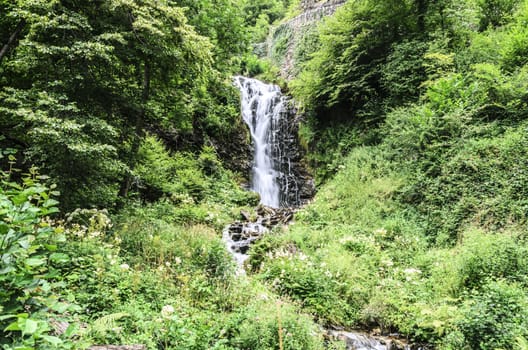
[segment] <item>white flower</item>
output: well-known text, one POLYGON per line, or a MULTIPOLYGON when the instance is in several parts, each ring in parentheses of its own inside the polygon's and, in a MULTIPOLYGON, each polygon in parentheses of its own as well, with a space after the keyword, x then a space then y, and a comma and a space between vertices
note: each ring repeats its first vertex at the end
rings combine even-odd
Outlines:
POLYGON ((270 299, 269 298, 265 293, 262 293, 259 295, 259 299, 262 300, 266 301, 270 299))
POLYGON ((166 261, 168 262, 165 262, 165 266, 170 267, 171 266, 170 262, 166 261))
POLYGON ((381 228, 376 230, 375 229, 374 234, 378 235, 383 236, 385 236, 387 234, 387 230, 385 228, 381 228))
POLYGON ((175 311, 174 307, 170 305, 166 305, 162 307, 161 314, 163 318, 170 318, 175 311))
POLYGON ((182 262, 181 258, 177 257, 174 259, 174 260, 177 265, 181 264, 182 262))
POLYGON ((389 267, 394 265, 394 262, 390 259, 385 259, 381 261, 382 264, 388 267, 389 267))
POLYGON ((120 268, 123 270, 129 270, 130 266, 128 264, 124 263, 120 265, 120 268))

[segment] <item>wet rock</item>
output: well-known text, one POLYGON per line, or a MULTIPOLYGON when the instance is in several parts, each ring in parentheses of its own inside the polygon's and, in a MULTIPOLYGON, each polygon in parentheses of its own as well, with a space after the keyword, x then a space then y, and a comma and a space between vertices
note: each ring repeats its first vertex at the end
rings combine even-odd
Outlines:
POLYGON ((249 212, 242 210, 240 213, 241 217, 243 221, 249 221, 251 220, 251 216, 249 212))
POLYGON ((56 319, 51 319, 50 322, 50 324, 53 330, 53 334, 59 336, 65 333, 70 324, 69 322, 54 320, 56 319))
POLYGON ((327 330, 327 333, 330 339, 338 339, 345 342, 347 350, 411 350, 416 349, 409 345, 398 339, 388 337, 374 336, 374 335, 362 332, 351 332, 340 330, 327 330))
MULTIPOLYGON (((241 268, 248 257, 247 254, 252 244, 262 238, 262 236, 274 227, 288 224, 293 218, 296 209, 290 208, 284 208, 276 209, 260 205, 256 210, 256 216, 246 212, 246 216, 250 219, 244 222, 236 222, 229 225, 223 230, 223 239, 228 249, 233 255, 241 268)), ((297 248, 292 246, 294 252, 297 248)))

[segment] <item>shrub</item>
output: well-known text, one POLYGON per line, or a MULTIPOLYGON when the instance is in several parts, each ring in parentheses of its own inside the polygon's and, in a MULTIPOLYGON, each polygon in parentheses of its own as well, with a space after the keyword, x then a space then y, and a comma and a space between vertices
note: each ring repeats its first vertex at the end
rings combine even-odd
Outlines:
POLYGON ((454 265, 457 270, 460 286, 468 290, 479 289, 486 281, 499 280, 507 280, 511 282, 526 282, 525 279, 528 272, 528 265, 523 261, 526 254, 526 248, 521 244, 516 239, 505 234, 486 234, 476 231, 469 231, 464 234, 462 243, 458 249, 458 253, 455 259, 454 265))
POLYGON ((514 348, 517 337, 526 336, 528 313, 527 295, 519 286, 501 281, 488 282, 483 285, 481 290, 471 292, 468 299, 463 305, 463 316, 456 322, 461 336, 458 340, 459 344, 453 344, 451 348, 460 348, 461 343, 466 347, 473 349, 496 349, 500 348, 509 349, 514 348))
POLYGON ((57 193, 40 183, 48 177, 38 175, 33 167, 28 174, 22 175, 22 184, 10 180, 13 171, 7 172, 0 171, 0 254, 1 258, 0 271, 0 343, 4 349, 46 349, 57 348, 62 349, 71 348, 72 344, 51 334, 52 328, 49 318, 66 319, 65 311, 75 311, 75 306, 62 301, 56 292, 57 286, 50 282, 57 273, 57 266, 70 262, 70 257, 60 252, 59 246, 63 244, 65 238, 60 229, 52 225, 49 215, 58 212, 57 201, 51 197, 57 193))

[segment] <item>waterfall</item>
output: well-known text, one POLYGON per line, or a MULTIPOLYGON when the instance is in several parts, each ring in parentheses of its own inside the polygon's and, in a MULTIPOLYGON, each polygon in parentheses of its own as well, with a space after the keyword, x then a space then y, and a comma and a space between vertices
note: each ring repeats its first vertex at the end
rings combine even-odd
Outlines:
POLYGON ((238 76, 233 80, 241 92, 241 110, 243 118, 249 129, 254 149, 251 178, 251 189, 259 193, 262 206, 256 207, 256 215, 253 219, 249 213, 240 213, 244 221, 237 221, 227 226, 223 232, 223 239, 228 249, 233 255, 238 263, 242 274, 244 261, 248 258, 247 252, 251 245, 267 232, 274 227, 287 224, 292 218, 295 208, 305 203, 313 196, 314 190, 313 180, 302 162, 302 156, 297 137, 299 122, 297 115, 287 97, 283 96, 278 86, 264 83, 255 79, 238 76))
MULTIPOLYGON (((286 98, 282 95, 279 86, 264 83, 258 80, 239 76, 235 78, 235 83, 241 91, 241 107, 243 119, 249 128, 254 149, 254 154, 251 181, 251 189, 260 194, 261 203, 267 206, 275 208, 291 204, 286 200, 280 201, 285 197, 281 191, 281 183, 291 175, 281 172, 281 164, 290 160, 284 158, 285 151, 281 146, 281 118, 288 114, 286 98)), ((286 182, 286 187, 292 187, 286 182)))

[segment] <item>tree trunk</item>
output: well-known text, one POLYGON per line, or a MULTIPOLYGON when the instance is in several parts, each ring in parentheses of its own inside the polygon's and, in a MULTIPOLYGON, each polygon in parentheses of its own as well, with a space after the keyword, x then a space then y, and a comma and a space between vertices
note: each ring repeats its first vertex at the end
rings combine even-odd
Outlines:
POLYGON ((133 141, 131 148, 131 154, 129 167, 131 172, 126 175, 121 187, 119 195, 122 197, 126 197, 132 185, 133 177, 131 173, 136 166, 139 149, 144 135, 144 127, 146 111, 146 105, 150 96, 151 72, 150 64, 145 58, 144 65, 144 70, 142 88, 141 109, 136 117, 135 125, 135 129, 133 141))
POLYGON ((427 0, 417 0, 416 4, 417 6, 417 25, 419 33, 425 33, 425 20, 427 9, 427 0))
POLYGON ((0 51, 0 66, 2 61, 2 60, 7 54, 11 47, 13 46, 17 39, 20 34, 24 28, 26 24, 26 20, 22 19, 17 26, 14 32, 12 33, 7 42, 2 48, 0 51))

